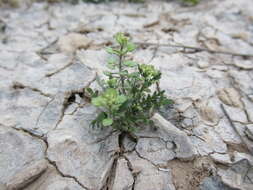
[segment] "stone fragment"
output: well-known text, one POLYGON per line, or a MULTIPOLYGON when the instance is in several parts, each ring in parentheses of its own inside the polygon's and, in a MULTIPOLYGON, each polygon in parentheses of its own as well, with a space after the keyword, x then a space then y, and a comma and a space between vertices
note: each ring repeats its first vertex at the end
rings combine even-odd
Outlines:
POLYGON ((253 186, 253 167, 249 163, 247 160, 242 160, 235 163, 227 170, 219 169, 218 171, 218 175, 220 176, 223 183, 232 188, 246 190, 252 190, 253 186))
POLYGON ((225 104, 230 106, 242 108, 243 106, 242 102, 241 101, 241 97, 239 93, 233 88, 224 88, 220 90, 217 93, 218 96, 221 101, 225 104))
POLYGON ((228 155, 230 154, 224 154, 214 153, 210 155, 211 157, 214 161, 214 162, 227 165, 232 163, 231 160, 230 156, 228 155))
POLYGON ((194 148, 188 136, 182 131, 181 131, 173 125, 168 121, 166 120, 160 115, 156 113, 152 118, 153 122, 154 120, 155 125, 159 127, 160 131, 161 138, 165 140, 166 141, 175 143, 176 146, 174 151, 176 155, 175 157, 176 157, 183 160, 191 160, 195 157, 195 153, 194 148))
POLYGON ((91 121, 97 116, 97 109, 91 105, 87 104, 84 108, 80 108, 72 115, 65 115, 55 131, 53 131, 48 134, 48 148, 47 153, 49 160, 56 163, 59 170, 65 175, 74 176, 81 184, 89 189, 101 189, 105 183, 111 169, 113 163, 115 152, 119 151, 118 138, 118 134, 108 129, 95 129, 90 126, 91 121))
POLYGON ((223 184, 221 180, 218 176, 213 176, 215 177, 206 177, 203 181, 200 186, 200 190, 237 190, 237 189, 226 186, 228 185, 223 184))
POLYGON ((16 190, 21 189, 25 187, 29 184, 31 183, 41 176, 43 172, 47 169, 47 164, 48 164, 46 160, 41 160, 31 164, 24 169, 13 176, 11 180, 7 182, 7 188, 11 190, 16 190))
POLYGON ((7 184, 12 181, 15 177, 17 181, 13 181, 14 184, 27 183, 25 182, 29 179, 25 178, 34 175, 32 174, 36 175, 36 172, 41 173, 39 172, 45 169, 45 165, 39 167, 37 172, 37 168, 29 174, 26 169, 29 163, 30 164, 36 168, 36 162, 44 158, 44 153, 46 149, 45 143, 41 140, 26 134, 21 131, 15 130, 11 128, 4 126, 0 125, 0 165, 0 183, 7 184), (21 176, 17 173, 24 171, 27 176, 21 176))
POLYGON ((70 53, 72 53, 79 49, 83 48, 87 48, 91 43, 91 40, 84 35, 76 33, 70 33, 66 35, 61 37, 58 42, 58 46, 59 46, 61 52, 70 53))
POLYGON ((150 161, 156 165, 163 165, 165 166, 168 162, 169 161, 175 158, 176 154, 174 152, 173 148, 173 144, 169 142, 165 142, 161 139, 157 138, 141 138, 140 140, 139 138, 136 148, 136 150, 141 156, 142 157, 150 161))
POLYGON ((175 190, 175 188, 173 184, 172 177, 170 169, 164 169, 164 170, 156 168, 156 167, 146 160, 140 158, 137 154, 133 152, 133 153, 127 155, 127 157, 131 163, 134 171, 135 171, 137 176, 135 180, 134 189, 139 190, 175 190))
POLYGON ((132 190, 134 182, 134 180, 131 171, 129 170, 127 161, 123 158, 121 158, 117 161, 117 165, 116 172, 114 182, 112 190, 118 190, 122 189, 127 190, 132 190))

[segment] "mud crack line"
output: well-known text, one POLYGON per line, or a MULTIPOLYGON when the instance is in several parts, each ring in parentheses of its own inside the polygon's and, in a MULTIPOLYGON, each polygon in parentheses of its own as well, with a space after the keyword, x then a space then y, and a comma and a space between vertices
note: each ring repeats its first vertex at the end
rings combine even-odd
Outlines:
POLYGON ((146 46, 157 46, 158 48, 162 46, 166 46, 170 47, 181 48, 194 50, 196 52, 200 52, 204 51, 215 54, 223 54, 235 56, 248 57, 253 57, 253 54, 235 53, 237 52, 224 51, 210 50, 212 49, 198 47, 190 46, 181 45, 165 44, 157 43, 141 42, 133 42, 136 44, 146 46))

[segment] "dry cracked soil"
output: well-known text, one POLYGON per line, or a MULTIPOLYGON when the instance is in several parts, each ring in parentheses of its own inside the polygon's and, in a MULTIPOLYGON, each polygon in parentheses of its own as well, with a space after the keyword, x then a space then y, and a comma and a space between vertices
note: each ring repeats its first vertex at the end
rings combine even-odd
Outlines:
POLYGON ((144 3, 133 4, 120 1, 103 4, 79 3, 75 5, 68 3, 60 3, 51 4, 44 2, 28 4, 21 4, 19 8, 0 7, 0 190, 156 190, 253 190, 253 0, 203 0, 197 6, 185 7, 176 1, 148 1, 144 3), (90 123, 99 111, 85 99, 84 89, 89 86, 96 87, 96 76, 102 75, 108 55, 104 50, 105 46, 113 44, 112 36, 117 32, 125 32, 139 47, 132 56, 138 62, 153 65, 163 73, 160 86, 175 103, 172 107, 154 115, 152 119, 158 128, 144 127, 132 136, 109 129, 91 129, 90 123))

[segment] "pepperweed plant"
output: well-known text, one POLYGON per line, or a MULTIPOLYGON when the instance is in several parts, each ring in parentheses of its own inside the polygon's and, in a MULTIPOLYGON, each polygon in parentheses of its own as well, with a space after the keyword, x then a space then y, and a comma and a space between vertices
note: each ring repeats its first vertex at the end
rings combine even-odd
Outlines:
POLYGON ((108 61, 107 65, 110 70, 105 72, 107 80, 100 80, 99 83, 103 89, 101 92, 93 90, 90 88, 85 89, 87 94, 91 97, 91 101, 94 106, 100 108, 101 112, 92 123, 92 126, 105 127, 110 127, 125 132, 135 132, 140 126, 152 124, 150 118, 155 111, 159 110, 161 107, 172 103, 173 102, 164 96, 165 91, 161 91, 158 84, 161 77, 161 72, 155 69, 154 66, 145 64, 140 64, 134 61, 128 59, 128 54, 134 51, 137 47, 122 33, 116 33, 115 38, 117 44, 117 48, 107 48, 107 52, 112 55, 112 59, 108 61), (152 86, 156 87, 156 90, 151 90, 152 86))

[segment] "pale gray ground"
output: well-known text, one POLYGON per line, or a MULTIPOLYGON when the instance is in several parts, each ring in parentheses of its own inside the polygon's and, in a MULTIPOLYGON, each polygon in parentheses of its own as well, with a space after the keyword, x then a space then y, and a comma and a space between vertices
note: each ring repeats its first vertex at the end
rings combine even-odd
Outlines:
POLYGON ((0 189, 49 190, 166 190, 207 190, 230 189, 253 190, 253 56, 241 56, 236 54, 253 54, 253 0, 207 0, 201 2, 198 6, 185 8, 176 2, 152 1, 142 4, 129 4, 116 2, 107 4, 83 4, 73 5, 61 3, 54 4, 38 3, 16 9, 0 8, 0 189), (84 87, 95 86, 96 75, 102 75, 108 55, 104 50, 104 46, 112 43, 112 36, 119 31, 128 33, 135 42, 144 42, 153 43, 158 45, 140 45, 133 57, 136 61, 152 65, 161 70, 163 76, 160 87, 166 90, 166 95, 175 101, 174 108, 162 112, 163 117, 155 115, 153 119, 158 127, 157 130, 146 128, 136 133, 138 140, 134 142, 132 138, 111 130, 90 129, 89 124, 98 111, 83 98, 84 87), (235 131, 219 105, 223 104, 237 130, 235 131), (182 46, 191 46, 200 47, 205 49, 190 49, 182 46), (207 48, 214 51, 231 53, 211 53, 207 48))

